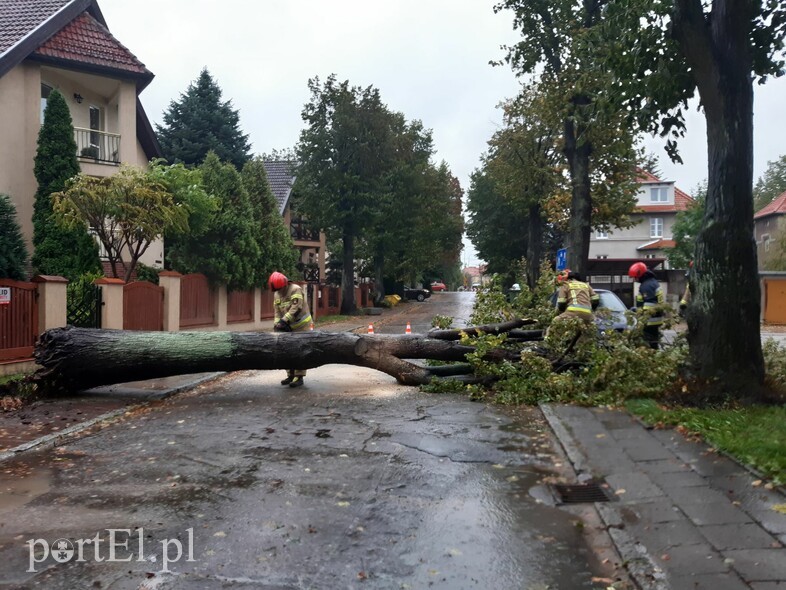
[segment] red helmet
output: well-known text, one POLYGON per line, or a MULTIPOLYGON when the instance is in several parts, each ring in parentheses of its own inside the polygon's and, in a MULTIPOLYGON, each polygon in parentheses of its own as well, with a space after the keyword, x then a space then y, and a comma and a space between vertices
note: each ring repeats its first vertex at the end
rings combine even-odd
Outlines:
POLYGON ((635 280, 639 280, 648 270, 647 266, 642 262, 636 262, 629 268, 628 275, 635 280))
POLYGON ((568 280, 569 276, 571 272, 570 269, 564 269, 561 271, 559 271, 556 277, 556 282, 558 285, 568 280))
POLYGON ((282 273, 278 272, 274 272, 270 275, 268 283, 269 287, 272 291, 276 291, 286 287, 289 282, 288 278, 282 273))

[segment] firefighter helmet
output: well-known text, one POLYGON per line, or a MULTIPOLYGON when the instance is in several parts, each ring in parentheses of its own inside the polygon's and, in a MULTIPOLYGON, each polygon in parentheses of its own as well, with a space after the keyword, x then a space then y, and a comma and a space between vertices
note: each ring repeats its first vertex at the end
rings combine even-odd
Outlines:
POLYGON ((570 269, 565 269, 563 270, 558 272, 556 277, 556 281, 558 285, 559 285, 568 280, 571 274, 571 273, 570 269))
POLYGON ((276 291, 286 287, 289 282, 288 278, 282 273, 278 272, 274 272, 270 275, 268 283, 269 287, 272 291, 276 291))
POLYGON ((648 270, 647 266, 642 262, 637 262, 629 267, 628 275, 635 280, 639 280, 648 270))

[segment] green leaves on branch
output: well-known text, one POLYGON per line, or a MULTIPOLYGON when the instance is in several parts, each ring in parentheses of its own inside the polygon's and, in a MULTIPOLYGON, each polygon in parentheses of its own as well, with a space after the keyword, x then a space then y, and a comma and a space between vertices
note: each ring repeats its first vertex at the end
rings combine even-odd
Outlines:
POLYGON ((145 170, 124 165, 117 174, 106 177, 96 177, 80 174, 69 181, 65 190, 52 195, 54 210, 62 226, 69 228, 91 228, 103 246, 114 276, 128 282, 138 261, 155 239, 160 238, 166 233, 185 233, 188 228, 188 210, 176 202, 173 194, 145 170))

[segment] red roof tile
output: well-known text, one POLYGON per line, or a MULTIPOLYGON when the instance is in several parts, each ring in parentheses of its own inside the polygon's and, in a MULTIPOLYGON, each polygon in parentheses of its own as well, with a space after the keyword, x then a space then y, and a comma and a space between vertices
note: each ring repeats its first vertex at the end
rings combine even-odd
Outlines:
POLYGON ((754 214, 754 219, 758 219, 769 215, 780 214, 786 214, 786 192, 784 192, 760 210, 754 214))
POLYGON ((87 12, 81 14, 39 47, 32 55, 42 57, 58 59, 152 77, 152 73, 102 25, 87 12))
POLYGON ((659 240, 637 247, 637 250, 641 251, 644 250, 653 250, 673 248, 676 246, 676 242, 674 240, 664 239, 659 239, 659 240))

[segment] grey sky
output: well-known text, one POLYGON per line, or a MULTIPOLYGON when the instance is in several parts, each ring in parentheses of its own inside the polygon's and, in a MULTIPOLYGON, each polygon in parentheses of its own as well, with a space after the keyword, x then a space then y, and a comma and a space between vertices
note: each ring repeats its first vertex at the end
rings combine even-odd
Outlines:
MULTIPOLYGON (((502 120, 496 104, 517 93, 518 83, 508 67, 490 67, 488 61, 502 57, 500 45, 516 41, 510 13, 493 14, 493 0, 223 0, 98 0, 111 32, 157 75, 141 98, 150 119, 159 124, 170 101, 178 97, 206 66, 240 114, 242 129, 249 134, 255 154, 295 145, 302 126, 300 111, 308 99, 307 80, 315 75, 324 78, 333 73, 354 85, 378 87, 385 104, 433 130, 438 159, 445 159, 465 189, 489 138, 502 120)), ((757 89, 755 129, 755 175, 761 174, 767 162, 786 152, 782 138, 786 129, 786 80, 780 79, 757 89)), ((688 192, 706 176, 706 147, 702 115, 694 111, 690 113, 688 135, 681 145, 685 166, 668 163, 660 140, 648 140, 646 145, 660 157, 664 176, 688 192)), ((462 260, 475 263, 475 251, 468 245, 462 260)))

